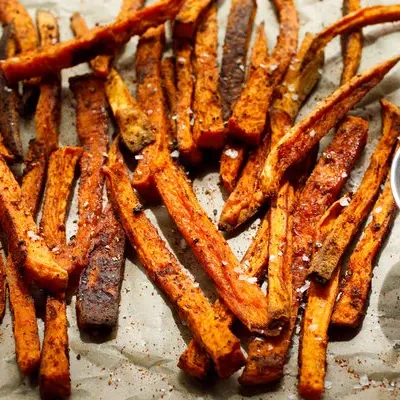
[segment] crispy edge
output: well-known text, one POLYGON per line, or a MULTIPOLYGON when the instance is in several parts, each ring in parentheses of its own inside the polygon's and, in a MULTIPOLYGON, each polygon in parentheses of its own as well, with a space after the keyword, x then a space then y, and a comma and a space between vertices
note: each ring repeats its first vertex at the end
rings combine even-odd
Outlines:
POLYGON ((194 75, 192 55, 193 51, 190 42, 183 40, 175 40, 176 69, 177 85, 176 123, 176 134, 178 147, 182 160, 187 163, 194 165, 198 165, 202 160, 202 154, 194 140, 192 132, 193 115, 192 104, 194 96, 194 92, 195 84, 193 76, 194 75))
POLYGON ((194 49, 194 54, 195 58, 194 67, 196 78, 194 93, 193 108, 194 115, 193 138, 198 147, 218 149, 223 147, 226 133, 223 122, 222 117, 221 99, 218 86, 219 78, 219 74, 217 58, 218 42, 217 9, 216 4, 212 3, 205 13, 197 30, 194 49))
POLYGON ((356 233, 360 225, 368 214, 371 208, 389 169, 391 157, 398 139, 400 128, 400 108, 385 100, 381 100, 382 110, 382 135, 371 158, 369 166, 358 189, 349 205, 342 213, 338 219, 327 237, 323 243, 321 248, 312 260, 310 271, 316 278, 322 282, 328 281, 339 263, 340 259, 356 233))
POLYGON ((167 57, 162 60, 161 65, 162 86, 164 90, 164 95, 167 101, 168 105, 169 112, 170 132, 171 139, 175 142, 176 140, 176 121, 177 117, 176 113, 177 105, 177 87, 175 66, 175 62, 176 62, 174 57, 167 57))
POLYGON ((216 365, 217 372, 223 376, 232 370, 236 370, 244 364, 244 358, 240 348, 240 342, 230 331, 230 330, 216 319, 213 309, 201 291, 179 266, 175 258, 168 250, 154 227, 146 217, 140 204, 133 193, 125 168, 122 164, 116 164, 109 168, 104 169, 107 177, 114 207, 118 214, 125 231, 150 279, 164 292, 176 307, 181 317, 188 325, 195 337, 208 351, 216 365))
POLYGON ((34 51, 26 53, 20 56, 1 62, 0 67, 3 71, 9 83, 14 83, 17 81, 37 76, 41 76, 88 61, 100 54, 112 54, 122 45, 135 35, 140 35, 153 26, 157 26, 175 17, 181 6, 184 0, 163 0, 136 13, 120 21, 101 27, 92 30, 80 38, 76 38, 65 42, 60 43, 41 51, 34 51))
POLYGON ((365 313, 367 299, 371 286, 373 262, 383 243, 392 225, 396 212, 396 205, 392 194, 389 176, 386 182, 385 187, 374 206, 372 213, 372 219, 368 226, 365 228, 363 236, 351 255, 344 277, 340 283, 340 297, 336 302, 333 314, 332 313, 331 324, 350 327, 355 327, 360 324, 365 313))
POLYGON ((70 79, 70 87, 74 94, 76 101, 76 127, 81 144, 84 149, 80 162, 81 175, 78 193, 78 212, 79 216, 78 229, 74 239, 71 244, 73 251, 72 261, 69 265, 69 268, 81 270, 87 265, 91 241, 95 233, 95 229, 102 213, 102 201, 104 178, 101 169, 107 154, 108 134, 108 117, 106 109, 107 103, 103 80, 93 75, 84 75, 70 79))
POLYGON ((136 56, 137 90, 137 95, 138 103, 147 115, 155 130, 155 142, 144 148, 141 154, 142 158, 140 158, 132 176, 132 185, 140 194, 144 198, 148 201, 153 203, 158 201, 159 199, 152 174, 152 168, 156 158, 160 152, 167 151, 170 145, 168 114, 168 110, 162 87, 161 76, 161 61, 165 39, 165 29, 163 24, 158 27, 149 30, 141 38, 138 45, 136 56))

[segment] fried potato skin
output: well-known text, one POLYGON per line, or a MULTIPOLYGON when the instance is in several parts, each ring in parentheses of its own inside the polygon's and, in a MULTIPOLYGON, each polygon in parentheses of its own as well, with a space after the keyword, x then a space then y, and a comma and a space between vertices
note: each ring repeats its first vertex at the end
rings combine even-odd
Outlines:
POLYGON ((13 83, 17 81, 37 76, 41 76, 88 61, 100 54, 113 54, 122 45, 135 35, 140 35, 150 28, 161 24, 170 19, 173 19, 178 12, 184 0, 163 0, 136 13, 121 21, 115 22, 109 25, 91 30, 88 34, 80 38, 76 38, 50 47, 45 51, 32 51, 18 57, 0 63, 0 66, 4 73, 9 83, 13 83))

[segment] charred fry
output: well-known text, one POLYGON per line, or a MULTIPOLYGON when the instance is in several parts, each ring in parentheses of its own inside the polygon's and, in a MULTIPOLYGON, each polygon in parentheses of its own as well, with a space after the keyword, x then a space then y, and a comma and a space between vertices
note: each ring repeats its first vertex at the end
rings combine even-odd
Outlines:
POLYGON ((197 340, 208 352, 216 365, 216 369, 220 376, 228 376, 245 362, 240 349, 240 344, 227 327, 220 323, 215 316, 213 309, 203 295, 199 288, 195 287, 194 282, 182 271, 173 255, 169 252, 157 232, 145 215, 130 186, 130 182, 123 165, 117 163, 109 169, 105 170, 110 186, 114 206, 118 214, 125 231, 135 249, 140 260, 148 275, 167 296, 176 307, 181 317, 188 325, 197 340))
POLYGON ((216 4, 212 3, 204 15, 197 31, 196 36, 194 52, 195 56, 195 72, 196 78, 193 107, 194 117, 193 136, 194 140, 199 147, 210 148, 221 148, 224 142, 225 132, 222 116, 221 100, 218 88, 218 66, 217 61, 218 39, 217 16, 217 9, 216 4))
POLYGON ((363 221, 368 214, 379 191, 380 186, 383 182, 387 174, 391 156, 399 135, 399 127, 400 109, 387 101, 383 100, 381 102, 382 106, 383 132, 380 140, 371 159, 370 164, 364 176, 361 184, 349 205, 340 216, 318 252, 313 259, 310 269, 322 282, 329 280, 331 275, 336 268, 341 257, 363 221))
POLYGON ((0 63, 0 67, 3 71, 9 83, 13 83, 17 81, 37 76, 41 76, 88 61, 100 54, 114 54, 117 49, 135 35, 140 35, 150 28, 161 24, 170 19, 173 19, 178 12, 184 0, 163 0, 136 13, 121 21, 115 22, 109 25, 91 30, 87 35, 57 44, 43 51, 33 51, 20 56, 0 63))

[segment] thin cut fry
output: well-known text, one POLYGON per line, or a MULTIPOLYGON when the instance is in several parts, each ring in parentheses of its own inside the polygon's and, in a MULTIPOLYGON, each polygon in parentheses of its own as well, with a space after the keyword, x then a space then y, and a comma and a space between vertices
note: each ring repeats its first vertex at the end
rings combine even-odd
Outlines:
MULTIPOLYGON (((61 105, 61 80, 59 74, 49 74, 41 79, 39 88, 40 92, 35 114, 36 136, 37 141, 44 149, 47 158, 52 152, 58 148, 58 128, 60 119, 61 105)), ((59 42, 59 30, 56 18, 51 13, 39 10, 37 14, 37 22, 41 46, 43 48, 53 45, 59 42)))
POLYGON ((262 135, 264 131, 266 123, 268 110, 275 85, 279 84, 283 77, 297 48, 298 36, 298 18, 295 6, 292 0, 276 0, 275 4, 278 10, 280 22, 280 32, 277 43, 268 62, 260 63, 248 79, 246 86, 236 104, 232 115, 229 121, 229 133, 241 140, 251 145, 258 145, 261 141, 262 135))
MULTIPOLYGON (((326 352, 328 341, 328 335, 327 333, 335 300, 337 296, 340 271, 340 266, 338 266, 329 282, 325 287, 312 282, 308 291, 308 300, 305 312, 300 340, 299 363, 300 367, 299 376, 299 394, 307 399, 318 399, 323 394, 324 388, 324 381, 326 370, 326 352)), ((323 241, 329 231, 333 226, 336 220, 343 208, 341 201, 335 202, 322 218, 318 225, 318 241, 323 241)))
POLYGON ((162 84, 164 91, 164 95, 167 100, 169 110, 170 122, 171 137, 175 142, 176 136, 176 124, 177 102, 177 92, 175 70, 175 59, 172 57, 167 57, 162 60, 161 65, 162 84))
POLYGON ((372 220, 364 231, 363 237, 357 245, 351 256, 344 279, 340 282, 340 298, 336 302, 331 321, 335 325, 355 327, 360 324, 364 315, 369 291, 370 291, 373 266, 373 262, 393 222, 396 212, 396 207, 391 190, 390 176, 387 181, 384 189, 373 208, 372 220))
POLYGON ((349 83, 342 86, 325 99, 309 114, 300 122, 288 131, 287 133, 270 153, 265 163, 262 175, 262 180, 261 185, 262 193, 257 193, 257 201, 261 204, 267 199, 277 193, 278 186, 284 173, 289 167, 303 158, 308 152, 334 125, 339 120, 375 86, 382 80, 384 76, 400 59, 400 57, 395 57, 376 66, 353 78, 349 83))
POLYGON ((221 100, 218 87, 219 73, 217 59, 218 42, 217 9, 216 4, 213 3, 205 13, 200 24, 196 34, 195 47, 194 51, 195 57, 195 72, 196 78, 193 107, 194 117, 193 136, 194 140, 199 147, 208 148, 220 148, 223 146, 225 137, 225 130, 222 118, 221 100))
POLYGON ((349 205, 344 212, 340 215, 333 228, 325 240, 321 248, 312 260, 310 272, 317 275, 317 278, 323 282, 329 280, 331 275, 336 268, 344 252, 357 231, 362 222, 368 214, 383 182, 388 172, 391 156, 399 136, 400 120, 400 109, 387 101, 382 100, 382 127, 383 131, 382 136, 371 158, 370 164, 357 191, 349 205))
POLYGON ((219 294, 231 311, 253 332, 267 333, 269 323, 266 299, 260 288, 244 279, 238 279, 241 275, 238 271, 239 264, 222 235, 218 232, 201 207, 183 173, 165 157, 160 156, 154 172, 154 178, 159 192, 165 205, 185 239, 206 272, 214 281, 219 294))
POLYGON ((212 1, 210 0, 188 0, 184 2, 182 7, 176 17, 174 27, 174 36, 178 38, 182 38, 191 39, 194 37, 196 31, 202 15, 212 1))
POLYGON ((239 341, 215 316, 213 309, 194 282, 184 273, 174 256, 170 253, 154 228, 145 215, 140 204, 133 193, 125 168, 122 164, 118 163, 110 168, 105 169, 112 195, 113 204, 117 212, 126 233, 150 279, 165 293, 177 309, 181 317, 188 325, 198 342, 202 344, 214 361, 218 374, 223 377, 228 376, 243 365, 244 360, 239 341))
POLYGON ((299 307, 303 296, 302 291, 311 257, 315 238, 315 226, 338 195, 364 146, 366 142, 368 126, 366 122, 358 118, 352 117, 347 117, 346 121, 336 133, 333 140, 326 149, 306 183, 293 214, 293 236, 291 248, 291 254, 286 255, 288 265, 291 265, 293 286, 292 293, 291 317, 289 326, 279 337, 253 341, 249 344, 247 365, 240 379, 241 384, 252 385, 263 384, 274 381, 282 377, 284 364, 294 330, 299 307))
POLYGON ((143 150, 142 155, 134 172, 132 180, 133 185, 146 200, 153 202, 158 198, 154 185, 151 169, 154 162, 159 152, 169 149, 170 143, 167 105, 163 93, 161 78, 161 61, 165 37, 165 29, 162 24, 158 27, 150 30, 142 36, 139 42, 136 57, 137 87, 137 98, 140 105, 147 115, 155 130, 155 142, 149 145, 143 150))
POLYGON ((108 136, 108 129, 107 122, 108 118, 106 109, 107 103, 103 80, 92 75, 70 78, 70 87, 73 92, 77 102, 76 123, 78 135, 84 150, 80 162, 81 175, 78 196, 78 208, 79 218, 78 229, 73 244, 74 261, 69 267, 81 269, 87 265, 91 241, 95 232, 94 227, 96 227, 102 211, 102 200, 104 177, 101 171, 107 150, 108 136))
POLYGON ((114 54, 117 49, 135 35, 140 35, 150 28, 161 24, 170 19, 173 19, 178 12, 184 0, 163 0, 138 12, 121 21, 115 22, 109 25, 91 30, 88 34, 80 38, 76 38, 56 45, 42 51, 32 51, 18 57, 10 59, 0 63, 0 67, 3 71, 9 83, 13 83, 17 81, 38 76, 43 76, 90 60, 94 57, 100 54, 114 54))
POLYGON ((183 160, 193 165, 199 164, 202 159, 202 154, 199 149, 193 138, 192 131, 192 125, 193 111, 191 110, 195 84, 193 77, 192 47, 188 41, 182 40, 178 40, 175 47, 176 61, 177 88, 176 123, 176 132, 178 148, 183 160))

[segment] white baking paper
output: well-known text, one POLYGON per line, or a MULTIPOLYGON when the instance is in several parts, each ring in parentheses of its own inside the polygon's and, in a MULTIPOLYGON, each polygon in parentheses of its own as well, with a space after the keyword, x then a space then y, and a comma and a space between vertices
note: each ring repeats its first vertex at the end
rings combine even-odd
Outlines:
MULTIPOLYGON (((252 390, 240 388, 235 375, 226 381, 199 382, 185 375, 176 366, 179 356, 192 336, 156 288, 147 278, 132 251, 128 250, 118 329, 108 340, 93 339, 81 334, 76 325, 74 297, 68 309, 72 389, 72 399, 242 399, 297 399, 297 337, 291 350, 284 377, 279 384, 252 390)), ((395 265, 400 259, 400 227, 398 218, 376 264, 368 314, 361 329, 356 332, 337 332, 328 348, 328 366, 325 399, 400 399, 400 264, 395 265)), ((21 0, 33 17, 38 8, 50 10, 59 18, 62 40, 70 39, 69 18, 74 11, 80 11, 90 25, 110 22, 118 13, 121 0, 21 0)), ((372 91, 352 113, 370 120, 370 131, 367 148, 351 176, 346 189, 355 189, 359 183, 380 132, 380 108, 377 100, 383 96, 400 106, 400 67, 395 67, 377 88, 372 91)), ((9 311, 0 327, 0 399, 39 399, 37 383, 21 376, 16 363, 11 318, 9 311)), ((178 258, 200 284, 211 299, 216 297, 212 286, 176 229, 163 206, 148 210, 148 214, 178 258)), ((400 52, 400 23, 365 28, 364 48, 361 71, 400 52)), ((341 0, 297 0, 301 29, 301 40, 306 31, 317 32, 341 16, 341 0)), ((335 39, 327 48, 323 79, 301 112, 300 118, 309 112, 318 101, 333 91, 338 86, 342 63, 339 39, 335 39)), ((210 217, 216 223, 225 197, 219 186, 218 168, 216 164, 197 176, 194 182, 195 192, 210 217)), ((77 145, 73 100, 68 88, 68 77, 88 70, 86 66, 79 66, 63 72, 63 107, 60 142, 64 145, 77 145)), ((272 3, 266 0, 260 0, 256 22, 265 20, 270 49, 275 45, 278 26, 272 3)), ((134 53, 137 40, 133 39, 116 64, 134 92, 134 53)), ((228 239, 239 259, 243 255, 256 231, 257 219, 249 230, 228 239)), ((220 47, 223 41, 230 0, 220 0, 219 4, 220 47)), ((74 199, 67 229, 69 237, 76 231, 76 203, 74 199)), ((32 122, 21 124, 25 146, 34 134, 32 122)), ((362 6, 396 3, 394 1, 362 0, 362 6)), ((39 318, 39 325, 42 333, 43 323, 39 318)), ((324 138, 323 147, 329 141, 324 138)))

